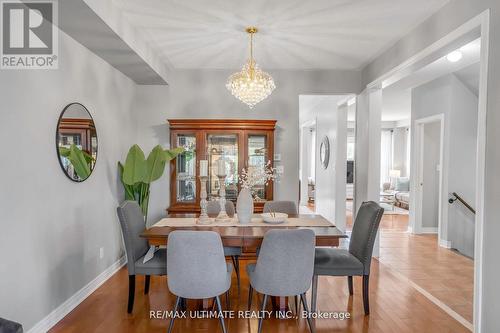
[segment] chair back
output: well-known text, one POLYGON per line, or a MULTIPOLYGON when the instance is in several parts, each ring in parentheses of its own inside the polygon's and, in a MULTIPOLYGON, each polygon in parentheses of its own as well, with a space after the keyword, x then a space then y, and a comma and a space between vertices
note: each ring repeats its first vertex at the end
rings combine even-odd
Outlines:
POLYGON ((21 324, 16 322, 12 321, 2 318, 0 318, 0 333, 23 333, 23 328, 21 324))
MULTIPOLYGON (((207 206, 207 214, 211 217, 216 217, 219 213, 221 209, 220 210, 220 205, 219 201, 208 201, 207 206)), ((232 217, 235 213, 235 209, 234 205, 232 201, 226 201, 225 208, 227 214, 232 217)))
POLYGON ((315 235, 313 231, 305 229, 299 230, 283 230, 276 229, 266 232, 252 277, 252 285, 259 292, 267 295, 276 296, 290 296, 302 294, 308 290, 311 284, 313 274, 315 251, 315 235))
POLYGON ((127 266, 129 275, 135 275, 135 262, 147 252, 149 248, 148 242, 145 238, 141 238, 140 235, 145 229, 145 221, 140 207, 136 201, 124 201, 117 209, 117 213, 120 221, 127 257, 127 266))
POLYGON ((168 285, 170 292, 177 296, 189 299, 199 299, 216 297, 226 292, 230 284, 221 238, 219 234, 211 231, 174 231, 169 234, 167 246, 167 259, 168 285))
POLYGON ((370 267, 374 243, 379 226, 384 210, 380 205, 373 201, 363 202, 358 212, 353 227, 348 251, 364 264, 364 274, 368 275, 370 271, 370 267))
POLYGON ((264 203, 263 211, 264 213, 275 212, 283 213, 287 214, 292 215, 298 214, 298 211, 296 203, 292 201, 268 201, 264 203))

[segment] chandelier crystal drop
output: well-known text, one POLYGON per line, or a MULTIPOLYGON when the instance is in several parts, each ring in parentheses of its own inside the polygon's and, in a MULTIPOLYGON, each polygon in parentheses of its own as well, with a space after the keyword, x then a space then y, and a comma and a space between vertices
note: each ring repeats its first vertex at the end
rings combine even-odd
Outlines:
POLYGON ((269 96, 276 87, 273 78, 267 73, 261 70, 253 58, 253 36, 258 30, 254 27, 247 27, 246 32, 250 34, 250 57, 247 63, 243 67, 241 71, 233 74, 229 77, 225 87, 237 98, 248 105, 251 110, 255 105, 269 96))

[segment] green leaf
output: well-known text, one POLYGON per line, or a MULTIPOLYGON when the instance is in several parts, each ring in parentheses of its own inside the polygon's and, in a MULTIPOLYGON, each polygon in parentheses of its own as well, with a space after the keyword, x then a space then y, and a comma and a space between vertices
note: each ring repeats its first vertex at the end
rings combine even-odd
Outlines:
POLYGON ((118 165, 119 177, 121 182, 124 188, 125 196, 125 200, 135 200, 134 189, 135 188, 131 185, 128 185, 123 182, 123 176, 124 168, 120 161, 119 163, 118 161, 118 165))
POLYGON ((82 153, 87 163, 90 164, 94 161, 94 159, 90 154, 85 151, 82 151, 82 153))
POLYGON ((70 149, 65 147, 59 147, 59 155, 63 157, 68 157, 70 153, 70 149))
POLYGON ((147 185, 154 181, 160 178, 163 174, 166 164, 166 160, 163 152, 163 148, 158 144, 150 153, 147 159, 146 164, 147 166, 146 177, 144 181, 147 185))
POLYGON ((168 150, 164 150, 165 161, 169 161, 174 159, 180 154, 186 151, 185 150, 183 147, 179 147, 172 149, 168 150))
POLYGON ((133 185, 139 182, 143 182, 146 177, 146 162, 144 154, 140 147, 137 145, 133 145, 130 149, 128 153, 124 167, 123 178, 123 182, 128 185, 133 185))
POLYGON ((80 179, 84 180, 90 176, 91 171, 89 166, 85 158, 83 153, 76 145, 72 144, 69 150, 70 150, 68 158, 73 166, 74 169, 76 174, 77 174, 80 179))
MULTIPOLYGON (((59 147, 59 154, 60 156, 68 158, 70 154, 70 148, 63 147, 59 147)), ((87 164, 91 164, 94 160, 94 159, 90 154, 85 151, 81 150, 82 153, 87 163, 87 164)))

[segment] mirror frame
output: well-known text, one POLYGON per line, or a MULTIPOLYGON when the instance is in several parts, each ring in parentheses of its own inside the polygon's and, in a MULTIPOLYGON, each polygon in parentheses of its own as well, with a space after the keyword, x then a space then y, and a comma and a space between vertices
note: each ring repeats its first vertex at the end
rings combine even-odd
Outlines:
POLYGON ((320 145, 319 154, 320 162, 324 169, 327 169, 329 164, 330 152, 330 145, 328 136, 325 135, 322 140, 320 145), (322 156, 322 150, 324 146, 325 152, 324 156, 322 156))
MULTIPOLYGON (((65 176, 72 181, 77 183, 81 183, 89 179, 92 175, 94 170, 97 163, 99 152, 99 147, 97 150, 97 155, 95 159, 94 167, 91 171, 90 175, 86 178, 82 180, 78 180, 71 178, 66 171, 62 163, 58 148, 59 146, 59 126, 63 117, 64 113, 68 110, 68 108, 74 105, 79 105, 85 109, 89 115, 95 127, 95 122, 93 117, 89 110, 82 103, 78 102, 71 102, 64 107, 59 116, 56 127, 55 136, 55 145, 58 162, 65 176)), ((97 127, 96 130, 96 138, 97 146, 99 146, 99 141, 97 133, 97 127)))

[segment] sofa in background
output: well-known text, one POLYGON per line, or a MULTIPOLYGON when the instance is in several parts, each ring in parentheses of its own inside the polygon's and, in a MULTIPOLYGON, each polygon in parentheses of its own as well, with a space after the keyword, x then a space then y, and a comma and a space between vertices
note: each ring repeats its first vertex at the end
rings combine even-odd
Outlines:
POLYGON ((383 183, 383 192, 385 193, 394 195, 394 205, 404 209, 409 209, 409 198, 410 200, 409 191, 409 178, 405 177, 399 177, 395 179, 394 184, 388 183, 383 183))

